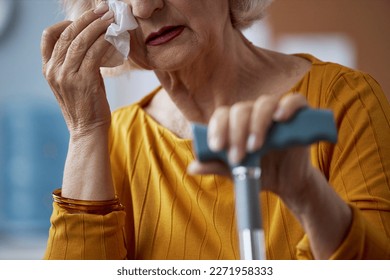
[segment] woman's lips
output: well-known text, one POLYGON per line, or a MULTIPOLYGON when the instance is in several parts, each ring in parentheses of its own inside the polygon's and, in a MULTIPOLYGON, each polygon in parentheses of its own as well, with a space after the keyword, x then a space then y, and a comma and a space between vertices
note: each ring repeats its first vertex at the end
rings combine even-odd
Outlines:
POLYGON ((154 32, 149 35, 146 40, 146 44, 150 46, 156 46, 164 44, 169 42, 180 35, 184 29, 184 26, 168 26, 161 28, 158 32, 154 32))

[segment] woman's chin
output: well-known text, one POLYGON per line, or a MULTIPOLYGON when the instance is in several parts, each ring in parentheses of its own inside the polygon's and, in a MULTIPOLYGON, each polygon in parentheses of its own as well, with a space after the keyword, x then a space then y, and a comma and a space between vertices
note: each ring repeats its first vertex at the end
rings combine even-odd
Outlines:
POLYGON ((153 58, 153 68, 157 70, 166 71, 176 71, 187 68, 193 64, 195 60, 194 52, 188 49, 184 49, 179 47, 174 47, 166 51, 161 53, 153 58))

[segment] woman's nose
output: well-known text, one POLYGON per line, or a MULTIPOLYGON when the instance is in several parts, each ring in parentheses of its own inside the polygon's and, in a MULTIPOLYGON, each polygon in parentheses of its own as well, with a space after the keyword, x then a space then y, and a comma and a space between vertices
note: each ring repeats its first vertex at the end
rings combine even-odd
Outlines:
POLYGON ((146 19, 152 16, 155 11, 158 10, 162 9, 164 6, 164 1, 166 0, 130 0, 124 2, 128 2, 131 6, 133 14, 136 18, 145 19, 146 19))

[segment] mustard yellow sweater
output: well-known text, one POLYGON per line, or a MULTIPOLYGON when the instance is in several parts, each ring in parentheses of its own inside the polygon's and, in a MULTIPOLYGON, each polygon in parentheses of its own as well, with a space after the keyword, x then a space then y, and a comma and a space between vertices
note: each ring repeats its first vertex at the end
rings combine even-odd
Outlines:
MULTIPOLYGON (((110 146, 111 150, 112 172, 117 195, 125 207, 125 211, 115 211, 105 215, 71 214, 55 203, 51 221, 51 225, 45 259, 239 259, 236 233, 232 182, 228 179, 212 175, 204 176, 189 176, 186 172, 187 166, 194 158, 190 140, 180 139, 156 122, 142 109, 158 90, 139 102, 117 111, 113 114, 110 146)), ((311 148, 311 158, 313 165, 320 169, 337 192, 353 208, 353 222, 345 239, 333 255, 333 259, 390 259, 390 106, 379 85, 370 76, 333 63, 322 62, 309 55, 301 55, 312 62, 312 68, 292 90, 304 95, 312 107, 333 109, 339 132, 338 144, 334 145, 326 143, 315 144, 311 148)), ((267 259, 312 259, 309 241, 299 224, 279 198, 263 191, 260 195, 265 232, 267 259)))

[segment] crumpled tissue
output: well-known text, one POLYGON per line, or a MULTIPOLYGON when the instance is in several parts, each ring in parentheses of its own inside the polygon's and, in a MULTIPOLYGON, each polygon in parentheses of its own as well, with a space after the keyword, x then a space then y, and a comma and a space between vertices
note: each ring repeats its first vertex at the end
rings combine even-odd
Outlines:
POLYGON ((108 0, 107 3, 109 5, 109 9, 113 11, 115 15, 115 20, 108 28, 105 35, 105 39, 108 41, 127 59, 130 52, 130 35, 128 31, 136 29, 138 25, 128 5, 122 1, 114 0, 108 0))

